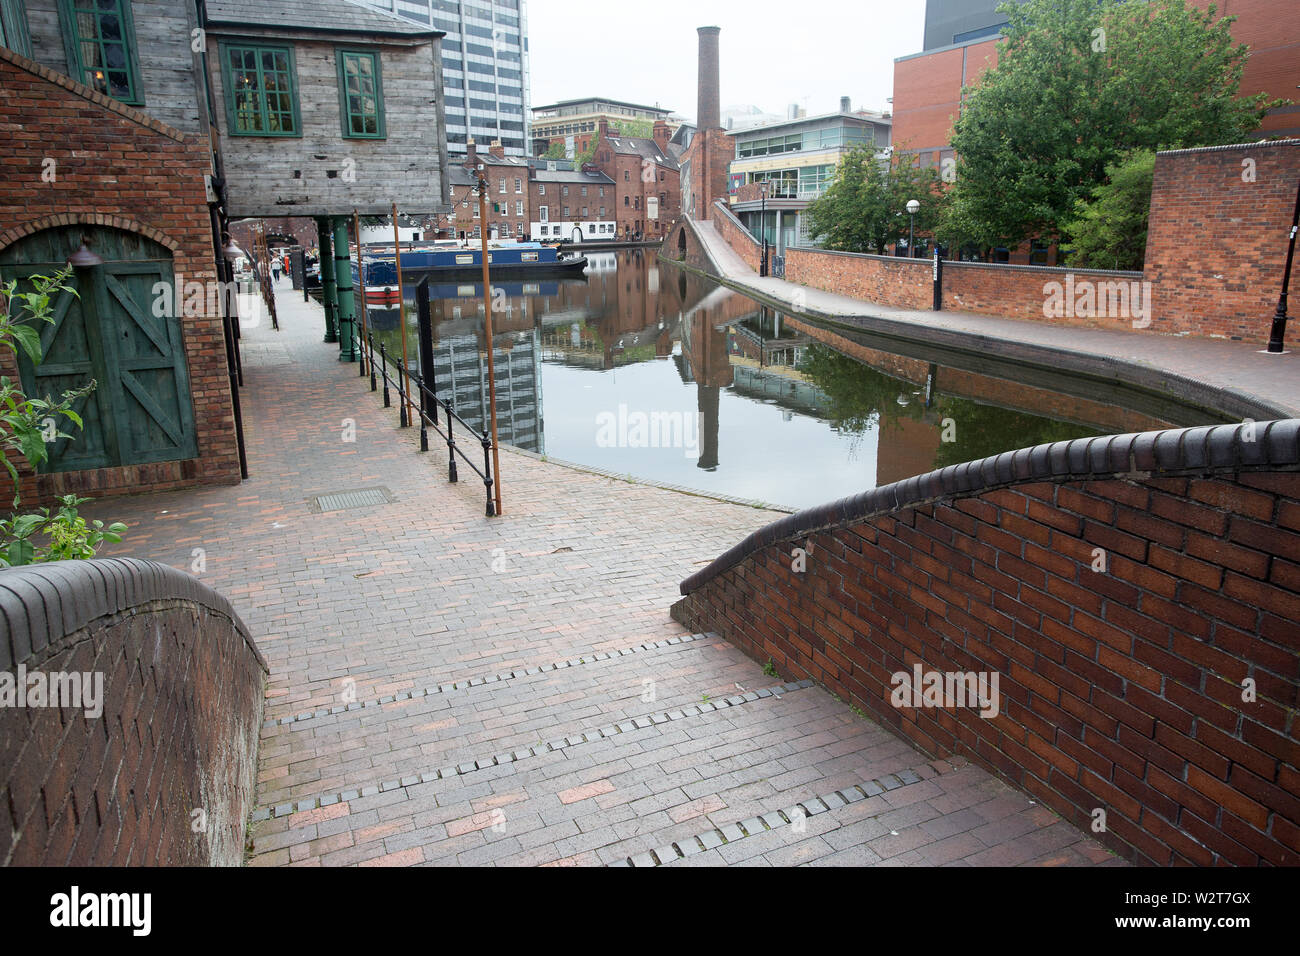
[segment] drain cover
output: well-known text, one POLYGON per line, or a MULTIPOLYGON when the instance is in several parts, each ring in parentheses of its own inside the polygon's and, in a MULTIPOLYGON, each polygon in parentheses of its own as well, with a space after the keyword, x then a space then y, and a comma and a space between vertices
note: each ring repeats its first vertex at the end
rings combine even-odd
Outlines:
POLYGON ((385 504, 393 500, 392 492, 384 486, 349 490, 323 494, 307 499, 309 510, 314 513, 332 512, 385 504))

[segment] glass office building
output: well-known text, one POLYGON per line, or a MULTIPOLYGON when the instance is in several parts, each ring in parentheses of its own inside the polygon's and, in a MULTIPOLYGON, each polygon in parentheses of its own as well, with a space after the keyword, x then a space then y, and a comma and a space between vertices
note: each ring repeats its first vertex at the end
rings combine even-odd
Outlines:
POLYGON ((529 140, 528 119, 530 115, 528 81, 529 70, 526 0, 363 0, 367 5, 446 32, 442 45, 446 123, 449 155, 453 163, 464 158, 467 141, 471 136, 483 151, 494 141, 499 139, 509 156, 527 156, 529 140))

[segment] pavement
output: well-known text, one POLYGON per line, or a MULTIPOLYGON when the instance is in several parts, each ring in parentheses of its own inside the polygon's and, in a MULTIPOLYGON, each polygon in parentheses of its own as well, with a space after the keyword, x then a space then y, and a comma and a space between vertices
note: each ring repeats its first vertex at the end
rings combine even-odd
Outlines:
POLYGON ((100 551, 156 559, 194 573, 231 598, 270 664, 249 863, 255 866, 376 865, 1121 865, 1119 858, 1044 807, 963 759, 933 760, 814 685, 783 682, 715 635, 687 633, 668 616, 680 580, 779 513, 586 472, 501 449, 504 515, 485 518, 482 483, 447 483, 445 445, 420 454, 417 438, 322 337, 323 314, 280 282, 277 333, 262 323, 244 332, 244 405, 250 476, 243 484, 96 501, 89 513, 131 526, 122 543, 100 551), (379 504, 314 514, 309 501, 322 493, 384 488, 379 504))
MULTIPOLYGON (((722 237, 710 220, 691 222, 726 285, 813 318, 828 318, 865 330, 930 342, 965 343, 974 350, 990 349, 1005 357, 1035 358, 1086 372, 1110 371, 1119 379, 1181 394, 1233 413, 1253 414, 1256 418, 1300 417, 1300 321, 1291 322, 1289 351, 1272 355, 1256 344, 1214 338, 1082 327, 1047 321, 1039 322, 952 311, 923 311, 897 308, 844 296, 772 277, 759 277, 722 237)), ((1261 316, 1261 328, 1267 330, 1270 316, 1261 316)))

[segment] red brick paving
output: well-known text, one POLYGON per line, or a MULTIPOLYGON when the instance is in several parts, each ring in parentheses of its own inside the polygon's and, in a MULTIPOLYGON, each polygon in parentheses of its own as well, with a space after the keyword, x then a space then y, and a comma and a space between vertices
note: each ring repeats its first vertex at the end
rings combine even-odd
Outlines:
POLYGON ((594 656, 682 635, 667 613, 681 578, 775 516, 772 512, 605 478, 501 450, 505 515, 485 518, 481 483, 447 484, 444 449, 418 455, 416 429, 405 431, 322 337, 320 308, 283 293, 278 306, 282 330, 246 329, 244 407, 251 477, 241 486, 102 500, 91 511, 131 525, 124 543, 102 552, 151 557, 191 571, 202 554, 200 577, 232 598, 271 665, 260 759, 258 806, 277 815, 254 822, 252 865, 591 865, 614 863, 883 775, 920 767, 920 781, 810 818, 801 832, 788 825, 699 852, 668 865, 977 865, 983 863, 1095 864, 1115 860, 1093 840, 975 767, 927 758, 816 687, 742 700, 777 682, 716 636, 597 660, 594 656), (319 493, 386 486, 394 501, 350 512, 311 514, 306 499, 319 493), (382 697, 571 659, 581 664, 375 705, 382 697), (442 779, 418 776, 514 752, 526 758, 442 779), (597 728, 680 709, 682 716, 602 737, 597 728), (370 706, 281 724, 277 720, 352 701, 370 706), (567 749, 528 757, 528 748, 568 738, 567 749), (741 703, 717 710, 692 705, 730 697, 741 703), (344 419, 355 419, 356 443, 341 441, 344 419), (492 571, 496 548, 505 552, 507 571, 492 571), (350 789, 364 794, 317 807, 350 789))

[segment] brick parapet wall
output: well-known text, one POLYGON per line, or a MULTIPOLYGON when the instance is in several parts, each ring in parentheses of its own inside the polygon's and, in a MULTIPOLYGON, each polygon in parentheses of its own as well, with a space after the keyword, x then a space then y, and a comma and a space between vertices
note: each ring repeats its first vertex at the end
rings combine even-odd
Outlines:
POLYGON ((1152 330, 1238 337, 1248 341, 1266 341, 1279 294, 1287 252, 1288 235, 1300 181, 1300 139, 1166 152, 1157 154, 1144 271, 1156 294, 1152 330))
POLYGON ((1083 827, 1090 828, 1097 808, 1107 812, 1101 840, 1134 863, 1300 864, 1300 482, 1300 419, 1249 426, 1218 426, 1062 442, 945 469, 787 517, 759 531, 684 582, 674 616, 692 629, 715 631, 787 677, 812 677, 932 755, 965 754, 1083 827), (987 720, 970 708, 897 708, 891 704, 892 676, 919 664, 927 671, 998 674, 1000 712, 987 720), (794 547, 806 550, 806 572, 792 570, 794 547), (1253 680, 1256 699, 1243 702, 1243 680, 1253 680))
MULTIPOLYGON (((0 47, 0 168, 0 250, 43 228, 80 224, 105 226, 142 233, 172 250, 174 273, 186 281, 209 283, 217 278, 204 178, 211 168, 207 144, 198 137, 187 136, 138 111, 125 107, 0 47), (53 182, 42 174, 52 168, 53 182)), ((206 313, 182 318, 182 334, 188 363, 199 457, 190 460, 23 477, 22 492, 29 503, 69 493, 102 494, 163 490, 205 483, 238 483, 240 472, 221 317, 206 313)), ((0 373, 17 377, 15 360, 9 352, 0 357, 0 373)))
POLYGON ((87 716, 86 707, 6 706, 0 710, 0 861, 6 865, 238 865, 242 862, 247 817, 252 808, 267 664, 226 598, 174 568, 133 558, 53 563, 0 571, 0 669, 9 675, 102 674, 102 714, 87 716))
POLYGON ((751 269, 758 273, 761 260, 761 245, 730 210, 726 208, 725 202, 715 203, 712 220, 717 231, 733 250, 737 252, 751 269))

